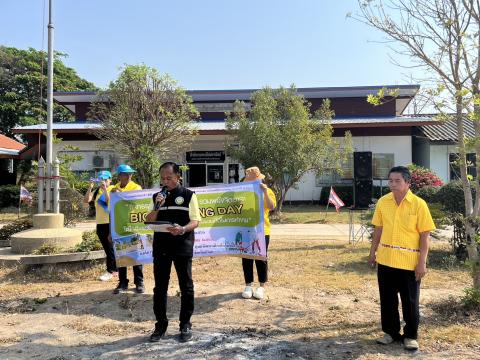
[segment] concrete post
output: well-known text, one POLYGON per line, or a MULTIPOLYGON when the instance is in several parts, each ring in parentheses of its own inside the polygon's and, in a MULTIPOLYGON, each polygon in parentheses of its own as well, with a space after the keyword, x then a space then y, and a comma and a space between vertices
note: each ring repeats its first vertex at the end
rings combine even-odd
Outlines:
POLYGON ((38 163, 38 176, 37 180, 38 198, 38 213, 41 214, 44 212, 44 190, 45 178, 44 180, 45 174, 45 162, 43 158, 44 157, 41 157, 38 163))
POLYGON ((59 187, 60 179, 59 166, 60 162, 58 158, 56 157, 54 161, 53 172, 53 212, 57 214, 60 212, 59 209, 59 187))
POLYGON ((52 158, 53 148, 53 87, 54 59, 53 48, 54 28, 52 20, 52 15, 53 11, 52 6, 52 0, 49 0, 49 12, 48 35, 48 58, 47 81, 47 133, 46 138, 47 142, 46 153, 46 170, 47 175, 46 188, 47 188, 46 195, 46 210, 48 211, 52 210, 52 182, 51 180, 53 172, 53 156, 52 158))

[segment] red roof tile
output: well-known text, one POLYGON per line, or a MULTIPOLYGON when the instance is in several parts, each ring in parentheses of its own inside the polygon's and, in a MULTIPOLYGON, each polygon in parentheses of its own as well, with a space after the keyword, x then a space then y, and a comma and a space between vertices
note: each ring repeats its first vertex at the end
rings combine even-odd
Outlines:
POLYGON ((25 145, 19 142, 4 135, 0 134, 0 148, 10 149, 15 150, 20 150, 24 148, 26 146, 25 145))

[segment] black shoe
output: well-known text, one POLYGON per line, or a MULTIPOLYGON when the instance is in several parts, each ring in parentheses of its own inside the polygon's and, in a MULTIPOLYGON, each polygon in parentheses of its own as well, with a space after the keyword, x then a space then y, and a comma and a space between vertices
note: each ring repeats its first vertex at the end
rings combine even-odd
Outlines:
POLYGON ((188 342, 192 337, 192 333, 191 326, 187 325, 185 325, 180 328, 180 342, 188 342))
POLYGON ((157 342, 161 340, 165 335, 168 326, 168 322, 167 324, 161 325, 156 324, 154 332, 150 335, 149 341, 152 342, 157 342))
POLYGON ((120 282, 116 288, 114 289, 113 293, 116 294, 123 293, 128 290, 128 284, 122 283, 120 282))
POLYGON ((141 294, 143 294, 145 291, 144 284, 137 284, 136 287, 136 293, 141 294))

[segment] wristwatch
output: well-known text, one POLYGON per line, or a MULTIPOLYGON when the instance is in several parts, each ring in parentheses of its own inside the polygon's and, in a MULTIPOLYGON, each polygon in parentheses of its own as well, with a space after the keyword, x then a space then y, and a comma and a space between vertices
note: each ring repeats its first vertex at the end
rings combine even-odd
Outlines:
POLYGON ((182 226, 182 233, 181 231, 180 235, 184 235, 186 230, 185 231, 185 226, 182 226))

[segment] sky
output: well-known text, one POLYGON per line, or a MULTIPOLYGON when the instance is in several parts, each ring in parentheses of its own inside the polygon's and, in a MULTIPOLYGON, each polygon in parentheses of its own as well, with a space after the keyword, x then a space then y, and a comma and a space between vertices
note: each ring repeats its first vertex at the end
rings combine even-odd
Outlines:
MULTIPOLYGON (((356 0, 188 0, 181 1, 145 0, 129 1, 125 0, 53 0, 54 49, 69 55, 64 62, 82 77, 103 89, 118 76, 121 67, 125 64, 146 64, 172 76, 183 87, 190 90, 203 89, 253 89, 269 86, 325 87, 350 86, 392 85, 417 83, 405 69, 392 64, 389 55, 395 55, 382 41, 382 33, 346 16, 348 12, 356 13, 358 6, 356 0)), ((48 0, 0 0, 0 45, 22 48, 47 49, 48 0)), ((408 64, 408 59, 404 58, 401 62, 408 64)))

